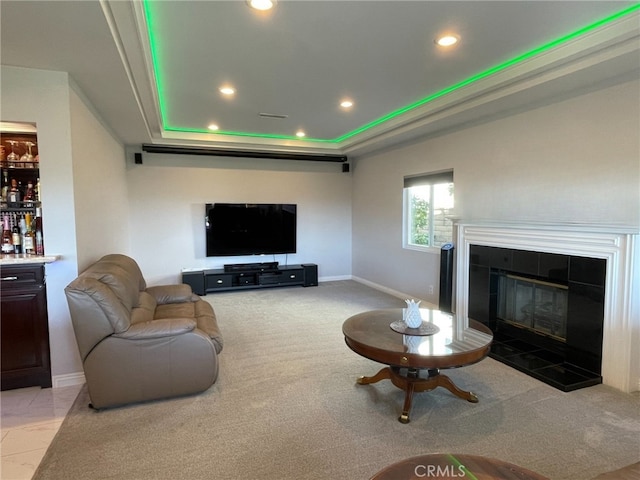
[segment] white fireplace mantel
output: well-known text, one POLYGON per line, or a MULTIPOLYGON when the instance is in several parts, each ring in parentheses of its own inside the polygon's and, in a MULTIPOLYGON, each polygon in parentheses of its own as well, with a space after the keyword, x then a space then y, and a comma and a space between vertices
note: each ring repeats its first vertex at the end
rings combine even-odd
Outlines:
POLYGON ((461 319, 468 317, 469 268, 469 245, 480 245, 606 259, 606 270, 602 370, 603 383, 626 392, 640 390, 640 251, 640 243, 637 229, 594 225, 497 224, 477 223, 459 221, 455 223, 457 232, 456 293, 456 311, 461 319))

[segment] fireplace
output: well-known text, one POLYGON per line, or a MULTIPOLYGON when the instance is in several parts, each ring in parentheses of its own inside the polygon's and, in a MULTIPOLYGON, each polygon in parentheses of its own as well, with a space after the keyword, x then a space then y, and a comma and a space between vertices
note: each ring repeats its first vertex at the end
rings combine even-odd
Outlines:
POLYGON ((498 278, 497 318, 499 322, 503 322, 520 327, 541 335, 547 335, 561 342, 566 342, 567 320, 568 287, 564 285, 541 280, 503 273, 498 278))
POLYGON ((640 391, 640 327, 638 315, 640 311, 640 298, 637 294, 640 276, 640 237, 636 227, 569 224, 472 223, 459 220, 455 224, 456 249, 454 291, 454 309, 461 325, 465 325, 469 318, 479 318, 492 328, 496 334, 493 355, 508 358, 509 364, 538 378, 545 368, 554 375, 544 380, 565 391, 594 382, 600 382, 626 392, 640 391), (576 365, 580 374, 588 372, 586 382, 572 382, 570 377, 576 365), (564 307, 563 295, 566 295, 566 323, 563 327, 564 307), (483 295, 474 294, 476 290, 482 291, 483 295))
POLYGON ((606 260, 602 259, 478 245, 471 244, 470 248, 469 277, 469 316, 486 324, 495 334, 490 356, 564 391, 569 391, 601 383, 601 372, 606 260))

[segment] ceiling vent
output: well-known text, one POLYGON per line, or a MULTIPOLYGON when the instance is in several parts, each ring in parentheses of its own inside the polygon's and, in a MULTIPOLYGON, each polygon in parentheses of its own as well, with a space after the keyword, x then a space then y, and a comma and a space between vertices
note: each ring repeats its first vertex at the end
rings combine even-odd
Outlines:
POLYGON ((265 113, 259 113, 258 116, 265 118, 285 119, 288 118, 288 115, 277 114, 265 113))

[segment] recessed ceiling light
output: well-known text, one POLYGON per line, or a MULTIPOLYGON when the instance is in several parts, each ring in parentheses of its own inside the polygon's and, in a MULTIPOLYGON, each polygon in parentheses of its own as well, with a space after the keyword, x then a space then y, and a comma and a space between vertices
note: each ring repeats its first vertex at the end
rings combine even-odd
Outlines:
POLYGON ((219 126, 215 124, 211 123, 213 124, 208 125, 208 129, 214 131, 218 130, 219 128, 219 126))
POLYGON ((304 131, 300 130, 296 132, 296 136, 301 138, 306 136, 306 133, 304 131))
POLYGON ((232 87, 228 86, 224 86, 219 89, 219 91, 224 95, 228 95, 226 96, 234 95, 235 93, 235 89, 232 87))
POLYGON ((458 36, 454 35, 447 34, 440 37, 435 40, 436 44, 440 46, 446 47, 454 45, 458 42, 460 38, 458 36))
POLYGON ((264 11, 272 9, 275 6, 276 0, 247 0, 247 4, 252 8, 257 10, 264 11))
POLYGON ((340 106, 347 109, 352 107, 353 106, 353 102, 350 100, 343 100, 342 102, 341 100, 340 106))

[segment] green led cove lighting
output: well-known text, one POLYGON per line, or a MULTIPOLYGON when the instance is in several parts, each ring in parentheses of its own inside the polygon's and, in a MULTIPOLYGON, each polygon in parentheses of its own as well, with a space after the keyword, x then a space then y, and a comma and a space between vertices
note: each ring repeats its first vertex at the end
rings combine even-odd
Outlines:
MULTIPOLYGON (((276 139, 290 139, 298 141, 302 139, 296 136, 273 134, 265 134, 246 132, 219 130, 214 131, 207 129, 172 127, 163 127, 165 131, 170 131, 188 133, 199 133, 214 134, 218 135, 222 134, 227 135, 249 137, 258 137, 276 139)), ((332 143, 336 140, 307 138, 305 136, 304 140, 307 141, 332 143)))
POLYGON ((507 61, 470 77, 424 98, 418 101, 389 113, 356 129, 334 139, 299 138, 293 135, 266 134, 245 132, 218 130, 214 132, 207 129, 195 129, 169 126, 166 116, 167 108, 167 101, 164 94, 164 87, 160 72, 159 48, 153 16, 150 5, 154 2, 150 0, 143 0, 144 9, 146 20, 159 105, 162 124, 165 131, 188 133, 197 133, 248 137, 331 143, 336 144, 373 128, 441 97, 481 80, 579 37, 585 34, 640 10, 640 3, 635 4, 623 10, 543 45, 507 61))

